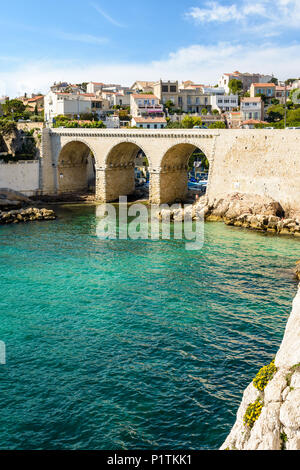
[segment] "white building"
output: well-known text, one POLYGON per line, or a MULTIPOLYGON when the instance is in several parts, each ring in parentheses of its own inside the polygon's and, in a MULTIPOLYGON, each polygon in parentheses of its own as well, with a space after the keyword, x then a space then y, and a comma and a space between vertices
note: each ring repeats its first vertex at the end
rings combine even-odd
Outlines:
POLYGON ((166 117, 153 117, 147 116, 149 117, 133 117, 131 122, 131 126, 133 127, 135 126, 139 128, 150 129, 162 129, 166 127, 167 126, 167 122, 165 118, 166 117))
POLYGON ((257 120, 263 120, 264 116, 264 105, 262 100, 260 97, 256 97, 250 98, 251 97, 247 97, 242 99, 241 100, 240 109, 241 113, 241 117, 242 121, 247 121, 252 119, 257 120))
POLYGON ((210 96, 210 103, 213 110, 215 109, 221 112, 223 111, 230 112, 235 108, 237 108, 239 103, 238 102, 238 95, 212 95, 214 96, 210 96))
POLYGON ((130 97, 130 112, 133 117, 156 116, 163 117, 164 115, 163 106, 159 103, 159 99, 155 95, 151 94, 132 94, 130 97))
POLYGON ((219 87, 201 86, 200 88, 202 92, 204 95, 208 95, 212 96, 213 95, 225 95, 225 89, 220 87, 219 87))
POLYGON ((45 122, 52 123, 54 118, 59 115, 67 116, 73 118, 78 119, 79 115, 85 113, 96 113, 100 119, 109 108, 109 102, 100 97, 93 94, 76 94, 56 92, 51 91, 44 97, 45 111, 45 122))
POLYGON ((221 77, 218 83, 219 87, 225 89, 226 94, 230 94, 229 86, 229 82, 233 79, 239 80, 242 82, 244 91, 248 91, 252 83, 267 83, 274 77, 271 75, 264 75, 257 73, 241 73, 237 71, 232 73, 224 73, 221 77))
POLYGON ((111 99, 110 102, 111 106, 119 106, 124 107, 130 106, 130 101, 131 93, 129 92, 125 92, 121 93, 118 93, 111 95, 111 99))

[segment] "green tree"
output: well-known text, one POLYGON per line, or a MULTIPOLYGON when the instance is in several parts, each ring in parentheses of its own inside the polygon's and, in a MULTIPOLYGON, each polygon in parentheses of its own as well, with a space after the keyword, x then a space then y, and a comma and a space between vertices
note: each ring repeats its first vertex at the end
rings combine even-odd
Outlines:
POLYGON ((274 122, 279 121, 283 119, 285 113, 284 106, 282 105, 272 105, 274 106, 270 106, 267 111, 268 119, 269 122, 274 122))
POLYGON ((22 115, 25 111, 26 108, 22 101, 15 99, 11 99, 13 100, 8 100, 2 105, 3 111, 5 115, 11 115, 13 114, 18 115, 22 115))
POLYGON ((202 125, 202 121, 200 117, 195 117, 188 115, 183 118, 181 123, 183 128, 192 128, 195 126, 200 126, 202 125))
POLYGON ((209 125, 209 129, 226 129, 226 125, 223 121, 219 121, 214 123, 213 123, 209 125))
POLYGON ((201 113, 203 115, 207 115, 208 114, 208 110, 206 108, 202 108, 201 113))
POLYGON ((233 79, 232 78, 229 82, 229 87, 230 93, 236 95, 241 93, 243 89, 243 84, 241 80, 233 79))
POLYGON ((258 93, 254 96, 259 97, 260 97, 264 103, 265 105, 267 101, 267 98, 265 94, 261 93, 258 93))
POLYGON ((165 104, 164 103, 164 107, 167 111, 168 110, 169 113, 172 113, 175 105, 174 104, 171 100, 167 100, 165 104))
POLYGON ((275 83, 273 84, 278 85, 278 79, 274 77, 272 77, 272 79, 268 82, 271 83, 275 83))

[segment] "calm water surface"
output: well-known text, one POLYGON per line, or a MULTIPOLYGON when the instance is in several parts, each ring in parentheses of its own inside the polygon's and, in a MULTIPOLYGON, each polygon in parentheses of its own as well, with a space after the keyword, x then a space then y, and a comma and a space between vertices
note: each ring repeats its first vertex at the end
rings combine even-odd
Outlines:
POLYGON ((197 252, 186 251, 182 241, 101 241, 95 235, 96 220, 94 207, 70 206, 60 209, 58 221, 14 226, 0 227, 0 339, 7 345, 7 364, 0 367, 0 449, 213 449, 219 447, 232 426, 243 391, 260 366, 271 360, 280 343, 296 288, 290 269, 300 257, 300 241, 288 238, 280 238, 228 227, 219 223, 206 224, 204 250, 197 252))

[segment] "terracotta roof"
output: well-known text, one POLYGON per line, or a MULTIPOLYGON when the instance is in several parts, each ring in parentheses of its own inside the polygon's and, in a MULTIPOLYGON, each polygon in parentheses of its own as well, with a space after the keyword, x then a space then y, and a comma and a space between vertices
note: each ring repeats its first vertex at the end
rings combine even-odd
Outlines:
POLYGON ((158 97, 154 96, 156 95, 150 94, 132 94, 131 97, 132 95, 134 99, 153 99, 158 100, 158 97))
POLYGON ((277 86, 273 83, 253 83, 252 85, 255 87, 275 87, 277 86))
POLYGON ((43 96, 45 95, 41 95, 37 96, 33 98, 28 99, 28 102, 32 102, 37 101, 45 97, 43 96))
POLYGON ((250 120, 244 121, 240 124, 242 125, 251 124, 268 124, 267 122, 259 120, 252 119, 248 119, 250 120))
POLYGON ((155 117, 154 118, 150 117, 133 117, 133 120, 137 123, 165 123, 167 122, 165 118, 155 117))
POLYGON ((261 97, 244 97, 246 98, 242 98, 241 101, 242 102, 259 102, 263 101, 261 99, 261 97))
POLYGON ((91 82, 92 84, 97 85, 101 85, 101 86, 106 84, 99 82, 91 82))

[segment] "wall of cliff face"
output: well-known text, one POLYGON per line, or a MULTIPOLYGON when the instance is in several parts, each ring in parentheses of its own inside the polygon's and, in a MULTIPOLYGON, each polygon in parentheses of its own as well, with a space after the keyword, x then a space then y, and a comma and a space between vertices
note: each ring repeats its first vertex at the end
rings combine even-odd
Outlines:
POLYGON ((275 364, 263 369, 245 391, 237 415, 236 421, 228 437, 222 446, 220 450, 300 450, 300 287, 293 303, 293 308, 287 324, 283 340, 275 359, 275 364))
POLYGON ((12 161, 16 160, 35 160, 40 156, 41 138, 41 129, 38 127, 32 128, 34 127, 29 128, 22 126, 18 123, 6 122, 0 122, 0 147, 1 159, 12 161))

